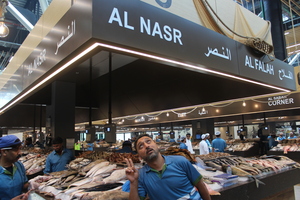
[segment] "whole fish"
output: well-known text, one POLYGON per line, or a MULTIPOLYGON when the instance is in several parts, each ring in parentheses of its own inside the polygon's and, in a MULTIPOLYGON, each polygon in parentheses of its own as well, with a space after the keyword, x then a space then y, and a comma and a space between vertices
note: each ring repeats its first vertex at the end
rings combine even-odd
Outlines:
POLYGON ((98 159, 100 160, 97 160, 93 162, 92 162, 86 166, 81 169, 81 171, 86 172, 93 168, 94 166, 102 162, 107 161, 103 159, 98 159))
POLYGON ((106 183, 111 183, 122 180, 126 178, 126 174, 125 169, 121 169, 117 170, 114 170, 109 177, 108 177, 102 180, 106 183))
POLYGON ((113 165, 110 165, 103 167, 99 169, 94 173, 90 176, 93 177, 101 174, 108 173, 112 172, 117 166, 116 164, 111 164, 113 165))
POLYGON ((92 177, 88 177, 88 178, 83 179, 79 181, 73 183, 68 187, 74 186, 78 186, 88 183, 92 181, 92 177))
POLYGON ((110 164, 109 163, 108 161, 103 161, 105 162, 102 162, 98 164, 97 164, 92 168, 90 169, 86 175, 86 177, 90 176, 94 176, 92 175, 101 168, 106 166, 110 164))

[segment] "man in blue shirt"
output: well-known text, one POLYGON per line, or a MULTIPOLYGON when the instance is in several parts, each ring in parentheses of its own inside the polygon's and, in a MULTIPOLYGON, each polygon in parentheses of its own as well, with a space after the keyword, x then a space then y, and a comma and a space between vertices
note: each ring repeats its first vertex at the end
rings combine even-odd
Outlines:
POLYGON ((0 153, 1 151, 0 160, 0 200, 15 200, 20 199, 25 200, 28 198, 28 194, 22 194, 22 192, 27 190, 28 186, 28 180, 26 176, 26 172, 24 167, 22 163, 18 160, 21 156, 21 140, 14 135, 8 135, 0 138, 0 153))
POLYGON ((182 136, 180 139, 181 143, 180 141, 180 146, 179 147, 180 149, 184 149, 188 150, 188 148, 186 144, 185 145, 186 141, 186 137, 182 136))
POLYGON ((227 145, 224 139, 220 138, 221 133, 219 132, 221 131, 219 131, 215 132, 215 134, 216 138, 212 141, 212 152, 224 152, 224 148, 225 149, 227 145))
POLYGON ((135 142, 135 148, 138 154, 147 164, 139 170, 136 169, 131 159, 125 159, 128 166, 126 169, 126 173, 127 177, 130 182, 130 193, 129 198, 130 200, 145 199, 148 194, 150 199, 161 200, 173 200, 177 199, 196 200, 202 199, 207 200, 211 199, 208 191, 199 172, 197 171, 187 159, 181 156, 162 156, 159 151, 157 144, 152 139, 149 135, 145 134, 146 135, 140 135, 135 142))
POLYGON ((291 132, 289 137, 287 138, 290 139, 294 139, 298 137, 296 136, 295 136, 293 132, 291 132))
POLYGON ((124 141, 122 145, 122 149, 116 151, 116 152, 121 153, 130 153, 135 154, 137 153, 133 151, 132 148, 132 143, 129 141, 124 141))
POLYGON ((66 165, 75 158, 71 150, 64 148, 63 147, 63 139, 59 137, 56 137, 52 142, 52 146, 54 150, 54 151, 49 154, 46 160, 46 166, 44 172, 46 174, 53 172, 61 171, 67 169, 66 165))
POLYGON ((90 141, 88 141, 87 144, 87 149, 85 150, 89 151, 93 151, 94 145, 95 144, 90 141))
POLYGON ((281 141, 286 139, 283 133, 284 132, 280 132, 278 137, 277 138, 278 141, 281 141))

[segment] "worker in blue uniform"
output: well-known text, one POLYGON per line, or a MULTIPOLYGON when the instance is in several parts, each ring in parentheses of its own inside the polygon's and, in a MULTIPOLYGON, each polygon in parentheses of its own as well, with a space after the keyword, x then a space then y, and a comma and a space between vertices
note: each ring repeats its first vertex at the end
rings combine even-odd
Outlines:
POLYGON ((281 141, 286 139, 286 137, 285 137, 283 132, 280 132, 278 138, 277 136, 277 141, 281 141))
POLYGON ((221 135, 220 131, 219 131, 215 132, 215 134, 216 138, 212 141, 212 152, 224 152, 224 150, 227 146, 226 141, 220 137, 221 135))
POLYGON ((122 149, 117 150, 116 152, 121 153, 129 153, 136 154, 136 152, 132 150, 132 143, 129 141, 124 141, 122 145, 122 149))
POLYGON ((52 172, 62 171, 67 169, 66 165, 75 158, 72 151, 63 147, 63 139, 60 137, 56 137, 52 142, 52 146, 54 150, 49 154, 46 160, 46 166, 44 170, 44 174, 48 174, 52 172))
POLYGON ((188 150, 188 148, 186 144, 185 145, 186 141, 186 137, 184 136, 183 135, 180 139, 181 142, 180 143, 179 147, 180 149, 184 149, 188 150))
POLYGON ((176 199, 197 200, 203 199, 204 200, 209 200, 211 199, 208 191, 204 183, 201 175, 185 157, 177 155, 164 156, 160 154, 157 144, 152 139, 150 136, 145 134, 146 135, 140 135, 135 142, 134 146, 138 154, 147 164, 143 166, 140 170, 136 169, 131 159, 125 159, 128 166, 126 169, 126 174, 127 178, 130 182, 130 190, 129 199, 145 199, 148 194, 150 199, 161 200, 172 200, 176 199))
POLYGON ((29 185, 28 180, 26 176, 26 171, 22 163, 17 160, 21 157, 20 150, 22 145, 20 139, 14 135, 8 135, 0 138, 0 153, 1 151, 0 160, 0 200, 15 200, 20 199, 25 200, 28 198, 28 194, 21 194, 26 191, 29 185))

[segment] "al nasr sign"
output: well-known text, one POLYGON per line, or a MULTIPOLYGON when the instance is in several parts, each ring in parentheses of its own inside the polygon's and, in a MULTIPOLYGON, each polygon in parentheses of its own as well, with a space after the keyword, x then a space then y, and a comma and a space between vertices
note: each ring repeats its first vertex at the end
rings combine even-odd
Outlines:
POLYGON ((93 36, 103 41, 131 48, 138 49, 143 52, 173 59, 183 61, 221 72, 227 73, 288 89, 295 90, 295 84, 294 71, 293 67, 283 62, 265 55, 257 54, 252 48, 231 39, 225 36, 208 29, 190 20, 176 14, 166 11, 175 4, 191 4, 192 1, 183 1, 139 0, 130 0, 126 1, 116 0, 100 0, 94 1, 93 12, 93 36))

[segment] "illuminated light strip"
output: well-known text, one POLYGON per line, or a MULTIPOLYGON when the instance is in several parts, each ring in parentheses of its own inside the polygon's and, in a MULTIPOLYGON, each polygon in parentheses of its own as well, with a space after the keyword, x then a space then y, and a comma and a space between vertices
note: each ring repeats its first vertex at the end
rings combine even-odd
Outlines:
POLYGON ((123 48, 115 46, 102 43, 95 43, 89 47, 76 56, 58 69, 41 81, 27 91, 19 97, 0 110, 0 113, 2 113, 9 108, 36 89, 49 80, 62 71, 81 58, 91 51, 98 47, 99 46, 124 52, 144 57, 151 58, 156 60, 174 64, 177 65, 184 66, 189 68, 207 72, 227 77, 247 82, 279 90, 285 92, 290 92, 290 90, 288 90, 281 88, 262 83, 255 81, 232 75, 212 70, 201 67, 172 60, 140 52, 123 48))
POLYGON ((81 58, 88 53, 93 50, 100 45, 94 44, 92 45, 86 49, 69 61, 58 69, 44 79, 40 82, 35 85, 19 97, 9 104, 2 109, 1 108, 0 113, 2 113, 6 110, 12 106, 27 95, 29 94, 36 89, 49 80, 62 71, 81 58))
POLYGON ((288 90, 274 86, 247 79, 240 77, 224 73, 216 71, 201 67, 189 64, 176 61, 164 58, 157 56, 152 55, 136 51, 123 48, 110 45, 101 43, 95 43, 98 44, 100 46, 107 48, 108 48, 133 54, 149 58, 174 64, 184 66, 190 68, 207 72, 220 75, 239 80, 255 84, 279 90, 285 92, 290 92, 290 90, 288 90))

